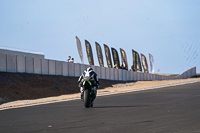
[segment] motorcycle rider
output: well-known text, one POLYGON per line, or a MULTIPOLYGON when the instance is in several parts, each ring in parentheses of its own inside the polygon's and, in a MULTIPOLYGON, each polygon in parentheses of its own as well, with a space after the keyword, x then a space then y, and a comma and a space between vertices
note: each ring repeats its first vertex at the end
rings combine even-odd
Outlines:
POLYGON ((95 95, 94 99, 93 100, 95 99, 97 91, 97 88, 99 88, 99 81, 97 75, 93 70, 92 67, 88 67, 82 74, 79 78, 78 81, 79 86, 78 84, 79 88, 80 87, 81 96, 81 100, 83 100, 83 94, 84 90, 82 82, 83 83, 84 76, 85 77, 91 77, 92 89, 95 95))

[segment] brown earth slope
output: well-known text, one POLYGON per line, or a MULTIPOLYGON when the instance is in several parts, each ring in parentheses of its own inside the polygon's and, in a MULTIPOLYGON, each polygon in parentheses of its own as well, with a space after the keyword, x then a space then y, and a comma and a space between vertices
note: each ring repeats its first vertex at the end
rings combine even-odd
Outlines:
MULTIPOLYGON (((44 98, 45 97, 57 96, 65 94, 71 94, 78 93, 79 91, 78 85, 77 83, 78 77, 68 77, 64 76, 48 75, 31 74, 23 73, 14 73, 0 72, 0 98, 1 98, 5 101, 21 100, 28 99, 44 98)), ((105 87, 110 87, 115 84, 120 83, 126 83, 128 82, 124 82, 105 80, 101 80, 100 78, 100 89, 107 88, 105 87)))
MULTIPOLYGON (((26 74, 28 73, 8 73, 0 72, 0 109, 2 109, 26 105, 47 102, 51 102, 74 98, 80 98, 80 93, 77 84, 78 77, 69 77, 50 75, 26 74)), ((129 82, 117 81, 104 80, 100 80, 100 87, 97 94, 100 95, 117 93, 121 93, 129 91, 144 90, 151 88, 159 88, 163 86, 169 86, 178 84, 182 84, 196 82, 200 82, 200 75, 198 75, 193 78, 185 79, 174 80, 152 81, 140 81, 132 82, 134 81, 129 82)))

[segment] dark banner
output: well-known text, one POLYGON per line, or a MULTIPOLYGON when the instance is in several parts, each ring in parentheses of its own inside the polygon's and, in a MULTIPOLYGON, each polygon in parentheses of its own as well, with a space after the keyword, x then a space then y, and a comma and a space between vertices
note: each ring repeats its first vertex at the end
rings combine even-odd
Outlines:
POLYGON ((104 67, 103 57, 102 52, 101 46, 96 42, 95 41, 96 46, 96 50, 99 63, 100 66, 104 67))
POLYGON ((85 41, 86 51, 88 58, 89 63, 90 65, 94 65, 93 55, 92 50, 90 43, 86 40, 85 41))
POLYGON ((83 57, 83 55, 81 43, 78 37, 76 35, 75 39, 76 38, 77 49, 81 60, 82 64, 84 64, 83 57))
POLYGON ((132 51, 133 59, 133 71, 137 71, 137 66, 136 53, 133 49, 132 51))
POLYGON ((142 71, 141 63, 139 55, 136 51, 132 50, 133 56, 133 67, 134 71, 138 71, 136 70, 141 71, 142 71))
POLYGON ((126 54, 124 50, 120 48, 121 58, 122 64, 121 68, 124 69, 128 70, 128 67, 127 58, 126 54))
POLYGON ((108 67, 112 68, 112 64, 111 57, 110 50, 108 46, 104 44, 105 56, 106 56, 107 64, 108 67))
POLYGON ((149 73, 148 68, 148 66, 146 58, 142 53, 141 55, 141 59, 143 68, 145 73, 149 73))
POLYGON ((113 59, 114 64, 115 66, 116 64, 119 69, 120 65, 118 53, 116 49, 112 48, 111 48, 113 59))

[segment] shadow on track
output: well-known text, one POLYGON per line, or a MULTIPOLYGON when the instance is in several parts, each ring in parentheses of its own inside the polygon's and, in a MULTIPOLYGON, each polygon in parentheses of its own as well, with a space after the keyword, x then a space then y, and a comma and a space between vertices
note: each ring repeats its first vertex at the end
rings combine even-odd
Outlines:
POLYGON ((127 106, 129 105, 125 106, 121 105, 123 106, 96 106, 92 108, 131 108, 144 107, 148 107, 150 105, 131 105, 127 106))

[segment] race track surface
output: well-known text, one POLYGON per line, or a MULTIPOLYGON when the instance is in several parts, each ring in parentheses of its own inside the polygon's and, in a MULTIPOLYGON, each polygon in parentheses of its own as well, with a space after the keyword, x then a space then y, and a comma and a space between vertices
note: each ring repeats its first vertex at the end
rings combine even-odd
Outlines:
POLYGON ((96 133, 110 132, 117 133, 167 133, 200 133, 200 82, 196 83, 177 86, 144 91, 98 97, 95 102, 93 108, 87 109, 83 107, 83 103, 79 100, 48 104, 22 108, 4 110, 0 111, 0 133, 42 133, 46 132, 51 133, 81 133, 79 132, 96 133))

